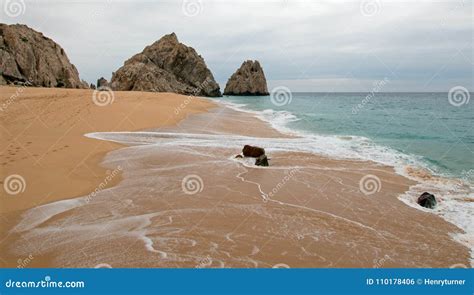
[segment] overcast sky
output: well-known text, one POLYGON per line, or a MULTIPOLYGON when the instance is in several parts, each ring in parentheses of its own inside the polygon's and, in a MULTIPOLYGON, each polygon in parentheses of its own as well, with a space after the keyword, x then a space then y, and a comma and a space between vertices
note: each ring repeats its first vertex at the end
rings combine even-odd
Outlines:
POLYGON ((270 87, 285 86, 295 91, 371 91, 376 81, 389 80, 382 91, 448 91, 451 87, 461 85, 474 92, 473 77, 474 60, 473 45, 473 0, 431 1, 427 0, 397 1, 393 0, 309 1, 276 0, 270 1, 243 1, 177 0, 173 1, 117 0, 89 1, 31 0, 0 0, 3 8, 0 12, 1 22, 26 24, 50 37, 62 46, 79 71, 81 78, 94 83, 100 75, 110 79, 111 73, 123 65, 124 61, 167 33, 175 32, 181 42, 195 48, 204 59, 222 88, 230 75, 247 59, 258 59, 263 67, 270 87), (19 4, 20 11, 13 10, 13 3, 19 4))

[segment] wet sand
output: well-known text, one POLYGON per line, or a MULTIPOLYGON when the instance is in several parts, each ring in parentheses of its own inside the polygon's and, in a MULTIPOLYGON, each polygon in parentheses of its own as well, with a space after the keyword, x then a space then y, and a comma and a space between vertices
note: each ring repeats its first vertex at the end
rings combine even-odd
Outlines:
MULTIPOLYGON (((8 230, 18 221, 19 214, 29 208, 59 200, 71 198, 87 194, 96 189, 111 173, 99 164, 107 153, 122 146, 118 144, 90 139, 83 135, 88 132, 99 131, 115 131, 138 130, 175 124, 190 114, 205 111, 214 106, 208 100, 190 99, 186 96, 164 93, 116 92, 111 96, 106 92, 98 94, 90 90, 10 87, 2 86, 0 90, 0 203, 0 265, 16 265, 16 258, 8 257, 3 250, 7 245, 6 239, 8 230), (16 194, 9 194, 3 189, 5 178, 10 175, 20 175, 24 180, 23 192, 16 194), (103 106, 94 103, 94 97, 103 106)), ((105 187, 113 186, 121 180, 121 172, 109 180, 105 187)))
POLYGON ((264 168, 253 166, 251 160, 233 159, 241 150, 233 146, 223 147, 222 143, 231 142, 230 135, 249 136, 248 143, 259 145, 259 137, 272 138, 292 138, 278 132, 265 123, 247 114, 224 108, 214 108, 208 112, 191 116, 175 125, 152 130, 169 134, 206 134, 216 136, 216 146, 177 142, 176 138, 159 139, 155 144, 134 145, 108 152, 102 164, 108 171, 122 170, 122 180, 115 185, 96 194, 47 204, 24 212, 7 239, 4 258, 7 266, 15 267, 19 258, 34 257, 27 267, 94 267, 100 265, 115 267, 367 267, 447 267, 459 263, 469 265, 469 249, 452 240, 452 235, 461 231, 437 216, 407 206, 397 198, 415 183, 395 173, 393 168, 369 162, 339 160, 302 152, 273 151, 266 146, 271 166, 264 168), (368 182, 366 189, 374 193, 365 195, 359 183, 367 176, 377 176, 375 192, 368 182))

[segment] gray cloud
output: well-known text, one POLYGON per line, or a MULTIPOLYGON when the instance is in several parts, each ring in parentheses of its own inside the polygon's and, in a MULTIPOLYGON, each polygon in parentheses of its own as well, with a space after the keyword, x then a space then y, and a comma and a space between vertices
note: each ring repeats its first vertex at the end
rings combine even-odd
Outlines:
MULTIPOLYGON (((391 82, 384 91, 447 91, 455 85, 463 85, 473 91, 473 2, 464 0, 450 1, 385 1, 381 0, 343 1, 212 1, 208 0, 160 1, 124 1, 114 0, 94 1, 38 0, 25 2, 25 12, 17 17, 10 17, 2 10, 1 21, 8 23, 24 23, 50 37, 63 46, 84 79, 93 82, 100 76, 110 77, 112 72, 121 66, 125 60, 165 34, 175 31, 182 42, 193 47, 203 56, 219 82, 224 86, 226 80, 244 59, 259 59, 264 67, 270 88, 283 84, 295 91, 366 91, 372 88, 374 82, 388 77, 391 82), (198 5, 197 16, 187 16, 184 8, 188 1, 198 5)), ((3 8, 7 0, 2 1, 3 8)))

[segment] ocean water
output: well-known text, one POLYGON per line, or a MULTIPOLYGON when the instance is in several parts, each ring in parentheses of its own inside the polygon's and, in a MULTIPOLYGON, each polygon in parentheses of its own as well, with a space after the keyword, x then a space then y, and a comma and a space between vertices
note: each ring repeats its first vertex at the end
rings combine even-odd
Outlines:
POLYGON ((416 209, 437 215, 461 228, 466 233, 453 235, 454 239, 471 249, 472 265, 474 261, 474 173, 474 103, 469 103, 470 96, 456 97, 450 101, 449 93, 293 93, 280 93, 280 96, 247 97, 243 96, 225 96, 217 100, 232 109, 250 113, 267 122, 280 131, 302 137, 305 141, 292 145, 289 141, 287 149, 308 150, 315 153, 338 158, 369 160, 394 167, 396 172, 418 182, 399 198, 402 202, 416 209), (416 203, 417 197, 425 191, 434 193, 439 203, 435 209, 425 209, 416 203))
MULTIPOLYGON (((310 177, 318 167, 317 177, 326 177, 322 164, 311 161, 279 158, 278 153, 297 152, 320 154, 338 158, 370 160, 394 167, 396 172, 415 180, 407 192, 400 195, 392 203, 400 201, 418 210, 437 215, 464 230, 450 233, 452 239, 471 249, 471 266, 474 266, 474 197, 471 179, 472 155, 468 153, 472 146, 472 105, 455 107, 445 102, 442 94, 420 95, 425 103, 413 103, 403 95, 383 94, 384 101, 376 105, 375 96, 361 105, 365 94, 294 94, 289 104, 278 106, 268 97, 225 97, 217 99, 224 107, 190 117, 174 127, 132 132, 100 132, 85 134, 89 138, 118 142, 128 146, 109 153, 102 164, 111 170, 123 169, 123 179, 117 186, 74 199, 51 203, 28 210, 13 231, 21 233, 23 238, 14 245, 15 253, 21 257, 32 252, 31 245, 40 245, 44 253, 56 253, 55 262, 64 267, 75 266, 86 267, 109 264, 113 267, 145 266, 150 267, 195 267, 199 265, 218 267, 230 266, 247 267, 271 266, 266 257, 258 260, 260 242, 251 245, 247 242, 266 238, 270 232, 281 239, 273 245, 280 245, 300 239, 299 235, 314 235, 314 242, 324 241, 339 247, 339 253, 350 252, 360 258, 362 252, 369 266, 382 252, 394 257, 401 256, 385 239, 373 243, 370 235, 356 235, 369 237, 370 242, 357 245, 361 252, 353 250, 354 244, 345 234, 339 241, 334 235, 338 228, 353 226, 379 234, 375 227, 385 234, 386 225, 369 222, 378 207, 377 193, 369 198, 353 197, 354 208, 343 217, 332 211, 346 202, 330 202, 334 194, 318 193, 313 207, 300 206, 284 200, 292 193, 291 187, 282 191, 281 199, 274 199, 268 192, 268 187, 278 187, 257 179, 264 176, 277 182, 287 172, 307 169, 301 178, 293 177, 295 188, 305 188, 298 197, 312 197, 321 182, 310 177), (281 164, 263 168, 233 158, 241 146, 254 142, 264 147, 268 154, 281 164), (297 136, 252 136, 250 132, 235 133, 235 125, 254 118, 231 111, 227 108, 248 113, 269 123, 282 132, 297 136), (239 223, 250 211, 257 220, 247 236, 243 230, 236 234, 228 221, 239 223), (439 202, 435 209, 426 209, 416 205, 416 198, 424 191, 434 192, 439 202), (330 217, 331 222, 309 222, 304 218, 293 218, 307 210, 330 217), (133 254, 123 256, 123 246, 110 247, 110 245, 127 245, 133 254), (197 227, 186 220, 208 220, 197 227), (414 167, 413 171, 428 171, 428 173, 408 173, 407 166, 414 167), (245 178, 250 169, 264 171, 245 178), (239 241, 244 241, 242 251, 234 252, 239 241), (449 126, 450 133, 441 133, 442 124, 449 126), (331 227, 335 219, 346 226, 331 227), (233 119, 225 124, 219 121, 219 117, 233 119), (452 138, 453 133, 464 140, 460 143, 452 138), (232 125, 232 132, 220 127, 232 125), (448 164, 448 155, 456 160, 448 164), (444 108, 449 115, 440 116, 444 108), (262 230, 258 235, 253 235, 254 230, 262 230), (224 196, 230 198, 221 205, 224 196), (277 207, 265 208, 268 203, 277 207), (450 146, 443 153, 442 146, 450 146), (218 210, 214 211, 216 204, 221 204, 218 210)), ((344 199, 359 195, 360 186, 336 182, 342 186, 336 197, 344 199)), ((399 237, 397 232, 388 238, 426 254, 426 243, 408 243, 399 237)), ((398 262, 403 266, 424 266, 424 260, 414 261, 412 255, 419 257, 411 252, 398 262)), ((297 260, 311 252, 296 242, 294 251, 289 251, 297 260)), ((363 175, 378 168, 375 164, 357 165, 357 174, 363 175)), ((321 266, 330 267, 334 261, 321 259, 321 266)), ((388 209, 390 218, 398 217, 396 209, 388 209)), ((402 212, 414 210, 408 207, 396 206, 402 212)), ((460 265, 454 256, 447 261, 460 265)), ((439 241, 436 235, 432 246, 437 247, 439 241)), ((386 182, 381 181, 378 186, 383 190, 386 182)), ((311 255, 311 259, 325 258, 311 255)))
MULTIPOLYGON (((404 160, 428 169, 438 175, 462 179, 473 185, 474 181, 474 103, 467 102, 459 106, 450 105, 447 93, 378 93, 374 94, 360 93, 294 93, 284 101, 273 102, 271 96, 258 97, 236 96, 227 96, 218 100, 238 109, 253 112, 281 130, 309 135, 324 136, 326 141, 339 139, 342 145, 345 138, 353 141, 351 149, 356 150, 360 148, 362 155, 365 146, 367 157, 384 162, 384 158, 390 157, 389 152, 397 152, 400 161, 404 160), (381 150, 379 155, 370 147, 376 146, 381 150)), ((345 152, 340 149, 334 149, 332 153, 345 152)))

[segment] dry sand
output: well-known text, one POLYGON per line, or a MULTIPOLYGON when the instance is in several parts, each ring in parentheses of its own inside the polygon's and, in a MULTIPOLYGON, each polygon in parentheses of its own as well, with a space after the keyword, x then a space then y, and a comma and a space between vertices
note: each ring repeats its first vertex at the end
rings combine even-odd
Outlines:
MULTIPOLYGON (((277 265, 296 267, 448 267, 454 264, 469 264, 469 252, 467 248, 453 241, 450 234, 460 232, 457 228, 438 217, 406 206, 397 197, 415 183, 394 173, 393 168, 365 162, 330 159, 312 154, 298 153, 272 153, 271 168, 254 168, 232 158, 239 150, 223 148, 168 146, 142 146, 118 149, 108 153, 103 164, 110 170, 118 166, 123 167, 123 179, 116 178, 111 189, 102 191, 90 199, 81 198, 64 203, 53 203, 24 212, 22 209, 90 193, 107 176, 106 169, 99 166, 104 154, 121 146, 109 142, 84 138, 86 132, 147 129, 161 127, 158 131, 215 134, 236 134, 259 137, 283 137, 276 130, 250 115, 222 108, 212 108, 213 104, 196 98, 176 116, 175 107, 188 98, 179 95, 126 92, 116 92, 113 105, 98 107, 91 103, 92 91, 40 89, 27 89, 1 117, 3 133, 7 138, 2 154, 15 161, 2 166, 2 177, 15 173, 25 177, 27 184, 26 192, 15 196, 2 196, 2 216, 9 216, 2 229, 17 228, 2 235, 1 251, 3 266, 18 266, 18 260, 34 255, 26 267, 92 267, 104 263, 116 267, 271 267, 277 265), (381 181, 382 189, 374 195, 366 196, 360 191, 359 180, 367 174, 376 175, 381 181), (188 175, 199 175, 201 188, 194 194, 186 194, 182 180, 188 175), (41 120, 50 124, 42 127, 41 120), (26 152, 32 154, 21 160, 26 152), (190 113, 196 114, 181 121, 190 113), (21 134, 16 140, 14 134, 21 134)), ((2 97, 14 94, 15 88, 1 88, 2 97)))
MULTIPOLYGON (((118 144, 86 138, 85 133, 97 131, 124 131, 138 130, 175 124, 190 114, 206 111, 214 105, 208 101, 169 93, 115 92, 112 97, 108 92, 95 94, 96 101, 105 105, 101 106, 94 103, 94 91, 89 90, 8 87, 0 87, 0 186, 8 175, 16 174, 24 178, 26 186, 24 192, 16 195, 7 194, 3 188, 0 191, 0 213, 2 217, 0 228, 1 241, 6 235, 5 231, 16 221, 18 212, 43 204, 87 194, 94 190, 107 176, 107 169, 99 165, 106 153, 121 146, 118 144)), ((119 174, 106 185, 111 186, 119 182, 121 178, 119 174)))
MULTIPOLYGON (((168 93, 114 92, 114 102, 101 107, 93 103, 93 90, 0 87, 0 106, 17 93, 18 97, 0 112, 1 139, 0 146, 0 165, 2 180, 9 174, 19 174, 26 180, 26 190, 18 196, 7 197, 2 195, 1 213, 27 209, 38 205, 91 192, 106 177, 106 170, 98 164, 106 153, 117 148, 117 144, 89 139, 83 135, 90 132, 107 131, 127 131, 140 130, 175 124, 190 114, 206 111, 213 106, 211 102, 197 98, 190 99, 186 96, 168 93), (183 108, 179 106, 187 101, 191 102, 183 108), (178 107, 180 112, 174 112, 178 107)), ((121 179, 116 177, 114 184, 121 179)))

